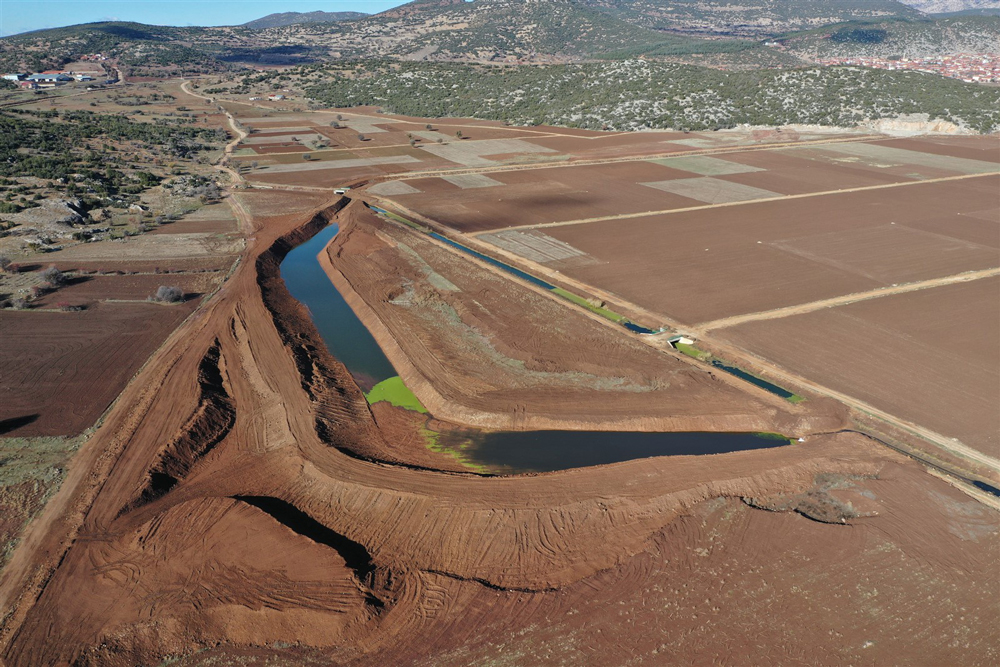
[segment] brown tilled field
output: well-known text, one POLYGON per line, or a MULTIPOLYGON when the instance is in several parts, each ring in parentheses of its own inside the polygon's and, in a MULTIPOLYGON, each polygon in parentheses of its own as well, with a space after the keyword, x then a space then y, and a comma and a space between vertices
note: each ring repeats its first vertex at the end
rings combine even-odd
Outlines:
POLYGON ((997 208, 996 193, 1000 177, 979 178, 742 205, 578 225, 547 227, 539 230, 597 259, 595 263, 567 268, 565 274, 686 324, 804 303, 903 282, 936 278, 971 270, 997 267, 997 223, 975 217, 976 213, 997 208), (951 236, 949 221, 957 217, 963 221, 957 236, 951 236), (972 229, 977 240, 967 240, 972 229))
POLYGON ((1000 455, 1000 350, 1000 277, 937 287, 782 318, 747 323, 717 332, 719 336, 778 364, 911 421, 968 444, 993 457, 1000 455))
POLYGON ((302 229, 308 217, 272 218, 258 228, 252 254, 220 295, 159 354, 76 458, 76 468, 97 473, 66 482, 67 506, 87 508, 79 520, 87 539, 59 548, 62 532, 44 516, 27 543, 59 560, 51 578, 33 579, 22 548, 7 570, 31 592, 8 620, 4 660, 11 665, 63 662, 100 665, 135 664, 174 655, 192 664, 256 655, 342 664, 473 664, 499 652, 533 664, 553 664, 573 655, 602 664, 662 664, 664 657, 702 655, 790 664, 945 656, 967 664, 989 664, 997 637, 989 621, 994 596, 983 584, 996 561, 1000 534, 994 513, 859 434, 818 435, 790 447, 705 457, 659 458, 537 476, 492 479, 383 465, 346 456, 340 449, 363 445, 379 451, 380 430, 348 373, 319 346, 305 312, 287 297, 275 272, 283 248, 324 225, 329 212, 302 229), (958 628, 965 638, 959 647, 946 642, 958 628))
MULTIPOLYGON (((74 435, 94 424, 139 368, 166 337, 195 308, 196 300, 177 306, 163 306, 155 304, 96 304, 81 312, 0 312, 0 327, 3 331, 4 344, 0 360, 0 420, 30 418, 29 422, 9 433, 18 437, 74 435)), ((79 301, 66 295, 66 300, 79 301)))

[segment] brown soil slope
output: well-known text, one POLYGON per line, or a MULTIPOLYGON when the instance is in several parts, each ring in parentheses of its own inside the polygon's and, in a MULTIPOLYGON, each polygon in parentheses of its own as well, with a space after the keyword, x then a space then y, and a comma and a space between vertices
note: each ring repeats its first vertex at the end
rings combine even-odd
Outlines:
POLYGON ((62 492, 30 530, 0 582, 4 664, 142 665, 216 646, 193 661, 241 659, 280 640, 315 647, 318 661, 366 664, 471 663, 520 654, 528 664, 664 662, 664 655, 697 663, 702 645, 723 659, 759 658, 772 663, 814 664, 832 656, 877 662, 941 656, 963 664, 992 664, 997 640, 989 622, 998 540, 995 515, 853 433, 818 436, 799 446, 707 457, 661 458, 524 478, 480 478, 376 464, 347 457, 338 449, 362 442, 378 448, 380 435, 362 396, 342 366, 323 351, 303 309, 289 299, 276 272, 283 251, 327 222, 330 212, 312 219, 291 216, 257 222, 254 243, 233 278, 200 315, 186 322, 131 386, 77 457, 62 492), (737 497, 761 507, 800 512, 835 525, 744 507, 737 497))

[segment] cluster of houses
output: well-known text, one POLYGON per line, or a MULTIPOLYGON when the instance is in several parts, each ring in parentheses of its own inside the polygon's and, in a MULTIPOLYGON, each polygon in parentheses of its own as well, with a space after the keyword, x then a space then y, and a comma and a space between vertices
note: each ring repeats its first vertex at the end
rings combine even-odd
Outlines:
POLYGON ((3 74, 2 78, 18 84, 21 88, 30 89, 52 88, 76 81, 84 82, 95 80, 91 75, 84 73, 57 71, 53 70, 34 74, 20 73, 3 74))
POLYGON ((972 83, 1000 83, 1000 54, 959 54, 957 55, 908 58, 898 57, 891 58, 869 57, 837 58, 820 59, 816 62, 825 65, 852 65, 889 70, 908 70, 936 74, 972 83))

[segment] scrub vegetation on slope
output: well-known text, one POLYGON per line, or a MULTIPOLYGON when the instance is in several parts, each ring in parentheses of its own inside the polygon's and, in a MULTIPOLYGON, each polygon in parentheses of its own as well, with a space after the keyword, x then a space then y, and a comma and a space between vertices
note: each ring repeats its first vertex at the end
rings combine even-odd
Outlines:
MULTIPOLYGON (((507 121, 517 124, 551 124, 598 129, 630 130, 675 128, 697 130, 727 128, 741 124, 760 125, 811 124, 850 127, 865 121, 921 113, 979 132, 993 132, 1000 124, 1000 90, 914 73, 850 68, 813 68, 784 71, 724 72, 698 67, 629 60, 624 62, 512 69, 458 65, 401 64, 377 62, 338 67, 308 67, 297 70, 308 96, 326 105, 341 107, 364 105, 382 106, 386 111, 424 117, 467 116, 507 121)), ((246 83, 260 83, 272 74, 247 78, 246 83)))

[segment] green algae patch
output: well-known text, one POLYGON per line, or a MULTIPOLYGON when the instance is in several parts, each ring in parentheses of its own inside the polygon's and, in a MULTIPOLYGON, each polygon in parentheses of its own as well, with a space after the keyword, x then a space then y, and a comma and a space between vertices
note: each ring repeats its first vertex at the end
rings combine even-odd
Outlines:
POLYGON ((373 404, 384 401, 394 406, 428 415, 428 411, 419 400, 404 383, 401 377, 395 376, 383 381, 374 386, 366 396, 369 404, 373 404))
POLYGON ((456 446, 450 446, 442 442, 441 433, 425 428, 421 428, 421 434, 425 441, 427 449, 435 453, 450 457, 459 464, 472 472, 485 475, 491 474, 489 469, 485 466, 474 462, 470 460, 464 450, 468 449, 470 443, 467 441, 456 446))
POLYGON ((756 437, 768 440, 783 441, 790 444, 795 442, 796 440, 780 433, 770 432, 758 432, 754 434, 756 437))
POLYGON ((686 355, 699 360, 704 360, 709 354, 692 345, 678 342, 674 344, 675 349, 686 355))

